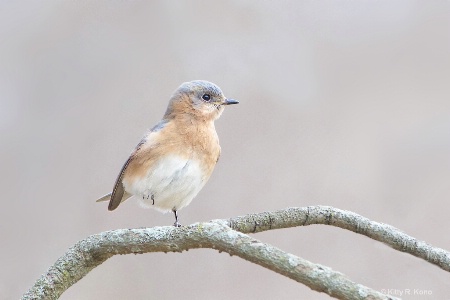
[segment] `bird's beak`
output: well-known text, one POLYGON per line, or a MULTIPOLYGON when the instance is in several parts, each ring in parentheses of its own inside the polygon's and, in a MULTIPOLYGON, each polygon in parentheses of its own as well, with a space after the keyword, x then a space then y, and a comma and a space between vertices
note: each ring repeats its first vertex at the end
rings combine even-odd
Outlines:
POLYGON ((222 104, 222 105, 226 105, 237 104, 240 102, 234 99, 225 99, 222 104))

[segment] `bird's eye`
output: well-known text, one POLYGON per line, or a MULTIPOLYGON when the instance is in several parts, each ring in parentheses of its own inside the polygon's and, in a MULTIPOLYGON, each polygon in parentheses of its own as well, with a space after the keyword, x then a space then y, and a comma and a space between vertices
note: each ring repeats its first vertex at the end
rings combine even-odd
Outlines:
POLYGON ((202 99, 206 101, 210 101, 211 100, 211 96, 208 94, 204 94, 202 97, 202 99))

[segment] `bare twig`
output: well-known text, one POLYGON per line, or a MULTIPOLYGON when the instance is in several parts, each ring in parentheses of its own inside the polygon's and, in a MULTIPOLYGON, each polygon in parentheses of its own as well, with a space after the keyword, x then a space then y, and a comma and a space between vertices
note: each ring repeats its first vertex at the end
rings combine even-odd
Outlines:
POLYGON ((233 218, 228 220, 228 224, 233 229, 245 233, 252 233, 275 229, 287 228, 315 224, 331 225, 352 231, 366 236, 378 241, 382 242, 395 249, 423 259, 447 271, 450 271, 450 253, 443 249, 432 246, 423 241, 418 240, 389 225, 372 221, 355 213, 327 206, 312 206, 301 208, 290 208, 273 212, 267 212, 255 214, 250 214, 245 216, 233 218))
POLYGON ((229 253, 260 265, 306 285, 312 289, 340 299, 395 299, 351 281, 342 274, 327 267, 315 264, 259 241, 245 234, 275 229, 314 224, 324 224, 336 226, 362 234, 385 243, 393 248, 422 258, 449 271, 449 253, 443 249, 435 248, 423 242, 418 241, 391 226, 371 221, 354 213, 324 206, 314 206, 303 208, 291 208, 274 212, 268 212, 238 217, 227 220, 215 220, 208 223, 198 223, 180 228, 168 227, 159 227, 139 229, 119 229, 90 236, 74 245, 39 278, 35 284, 22 298, 23 300, 34 299, 57 299, 64 291, 106 260, 116 254, 122 254, 156 252, 181 252, 188 249, 209 248, 229 253))
POLYGON ((159 227, 139 229, 122 229, 110 231, 91 236, 79 242, 73 247, 50 268, 21 299, 57 299, 65 290, 83 277, 94 268, 115 254, 133 254, 152 252, 181 252, 185 250, 199 248, 210 248, 236 255, 286 276, 304 284, 315 290, 327 293, 331 296, 344 299, 389 299, 389 297, 361 285, 355 284, 340 273, 323 266, 312 263, 267 244, 261 242, 247 235, 231 229, 222 222, 212 222, 208 223, 198 223, 180 228, 170 227, 159 227))

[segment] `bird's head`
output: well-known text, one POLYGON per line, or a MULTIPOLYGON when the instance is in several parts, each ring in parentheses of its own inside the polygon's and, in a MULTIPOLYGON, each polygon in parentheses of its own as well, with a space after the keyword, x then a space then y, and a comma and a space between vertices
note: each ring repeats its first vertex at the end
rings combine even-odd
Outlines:
POLYGON ((240 103, 236 100, 226 98, 220 88, 213 83, 202 80, 197 80, 195 81, 185 82, 176 90, 171 99, 165 116, 173 116, 179 114, 188 114, 206 120, 214 120, 220 117, 225 105, 235 104, 240 103))

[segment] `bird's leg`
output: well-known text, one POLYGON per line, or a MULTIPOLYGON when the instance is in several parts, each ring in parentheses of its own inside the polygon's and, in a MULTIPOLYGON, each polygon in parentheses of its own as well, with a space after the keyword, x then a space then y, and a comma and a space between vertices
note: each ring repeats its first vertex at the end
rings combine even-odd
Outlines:
POLYGON ((181 225, 178 221, 178 217, 177 212, 175 209, 173 210, 175 217, 175 221, 174 226, 177 227, 181 227, 181 225))
POLYGON ((156 204, 155 203, 154 195, 152 193, 151 197, 152 201, 152 205, 156 204))

